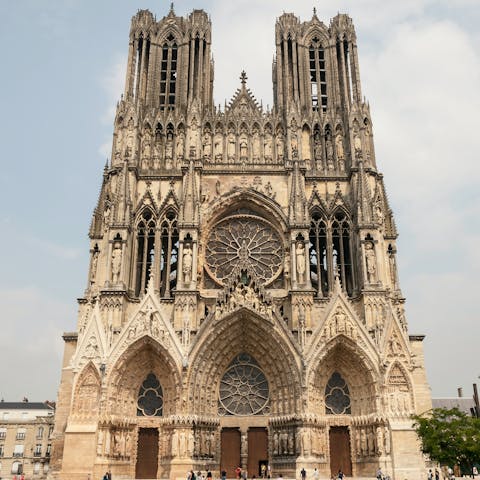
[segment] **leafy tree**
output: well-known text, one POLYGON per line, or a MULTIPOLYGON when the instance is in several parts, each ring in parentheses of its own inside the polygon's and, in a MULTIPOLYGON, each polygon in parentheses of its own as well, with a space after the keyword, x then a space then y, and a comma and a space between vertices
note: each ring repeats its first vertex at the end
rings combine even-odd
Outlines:
POLYGON ((414 421, 413 425, 422 443, 422 451, 433 460, 445 465, 453 466, 457 464, 470 473, 473 465, 480 462, 480 419, 472 417, 462 412, 457 408, 450 409, 440 408, 435 408, 421 415, 411 416, 414 421))

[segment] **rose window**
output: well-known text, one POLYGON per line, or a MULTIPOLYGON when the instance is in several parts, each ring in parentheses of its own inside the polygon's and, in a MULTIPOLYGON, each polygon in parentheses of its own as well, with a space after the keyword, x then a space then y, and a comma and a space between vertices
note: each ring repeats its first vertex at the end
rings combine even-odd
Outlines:
POLYGON ((266 377, 253 358, 246 354, 240 354, 232 362, 223 376, 220 383, 219 402, 219 414, 224 415, 233 415, 244 416, 268 413, 269 389, 266 377))
POLYGON ((325 389, 325 399, 326 413, 335 415, 346 414, 351 414, 351 406, 349 390, 347 385, 340 373, 334 371, 325 389))
POLYGON ((282 244, 279 234, 270 223, 263 219, 252 215, 237 215, 222 220, 213 228, 206 244, 206 268, 211 277, 220 284, 224 284, 227 279, 233 274, 238 274, 243 270, 254 273, 257 278, 267 284, 271 283, 281 272, 283 264, 283 251, 282 244))

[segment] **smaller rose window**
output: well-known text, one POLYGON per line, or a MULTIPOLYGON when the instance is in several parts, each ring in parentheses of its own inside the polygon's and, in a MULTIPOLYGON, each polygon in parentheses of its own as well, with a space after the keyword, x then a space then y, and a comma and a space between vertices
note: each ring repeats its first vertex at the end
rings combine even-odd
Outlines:
POLYGON ((224 415, 236 415, 241 416, 256 415, 268 413, 269 389, 267 380, 264 374, 254 359, 244 353, 239 355, 235 358, 227 369, 222 378, 220 383, 219 402, 219 414, 224 415))
POLYGON ((332 414, 336 415, 347 414, 351 414, 351 406, 349 390, 347 385, 340 373, 334 372, 326 386, 325 393, 325 398, 326 414, 332 414))
POLYGON ((140 387, 137 402, 137 416, 162 416, 163 412, 163 393, 161 385, 154 374, 150 372, 140 387))

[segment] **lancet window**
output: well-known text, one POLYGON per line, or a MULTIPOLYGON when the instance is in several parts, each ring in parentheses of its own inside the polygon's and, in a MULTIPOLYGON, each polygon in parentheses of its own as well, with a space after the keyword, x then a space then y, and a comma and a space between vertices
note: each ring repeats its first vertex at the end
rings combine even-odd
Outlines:
POLYGON ((142 214, 137 226, 137 244, 136 267, 135 295, 140 295, 140 293, 145 291, 151 271, 153 256, 154 256, 155 234, 156 223, 150 210, 145 210, 142 214))
POLYGON ((349 389, 347 384, 339 372, 334 372, 328 382, 325 391, 325 404, 326 414, 338 415, 347 414, 351 414, 351 405, 349 389))
POLYGON ((153 373, 149 373, 143 382, 139 390, 137 401, 137 416, 163 416, 163 391, 160 383, 157 378, 153 373))
POLYGON ((175 104, 176 88, 177 70, 178 48, 175 39, 171 33, 166 39, 166 40, 162 47, 160 77, 160 109, 163 110, 167 109, 170 110, 174 109, 175 104))
POLYGON ((352 259, 351 238, 351 224, 346 214, 342 211, 337 212, 329 222, 320 211, 313 211, 309 236, 310 246, 310 268, 312 285, 317 291, 319 297, 326 297, 332 289, 335 275, 339 275, 342 286, 348 295, 352 295, 354 288, 354 275, 352 259))
POLYGON ((325 112, 327 108, 327 85, 325 59, 325 52, 318 38, 313 38, 309 48, 309 68, 312 105, 313 110, 317 110, 320 108, 325 112))
POLYGON ((144 98, 147 87, 146 84, 148 76, 148 70, 150 55, 150 38, 145 39, 141 33, 136 43, 135 62, 135 70, 133 82, 133 87, 134 97, 137 99, 141 94, 144 98))
POLYGON ((173 289, 176 285, 177 275, 179 236, 176 213, 172 210, 168 210, 161 223, 160 240, 160 246, 159 250, 160 256, 160 292, 163 297, 169 298, 173 289))

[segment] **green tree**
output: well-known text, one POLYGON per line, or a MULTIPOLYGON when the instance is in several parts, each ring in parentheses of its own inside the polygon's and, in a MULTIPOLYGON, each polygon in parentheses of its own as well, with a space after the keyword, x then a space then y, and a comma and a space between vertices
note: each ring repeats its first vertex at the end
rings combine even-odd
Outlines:
POLYGON ((462 412, 457 408, 450 409, 436 408, 421 415, 411 416, 414 421, 413 425, 422 443, 422 451, 429 456, 432 460, 444 465, 452 466, 456 464, 462 467, 465 473, 470 473, 473 465, 480 461, 480 419, 472 417, 462 412))

